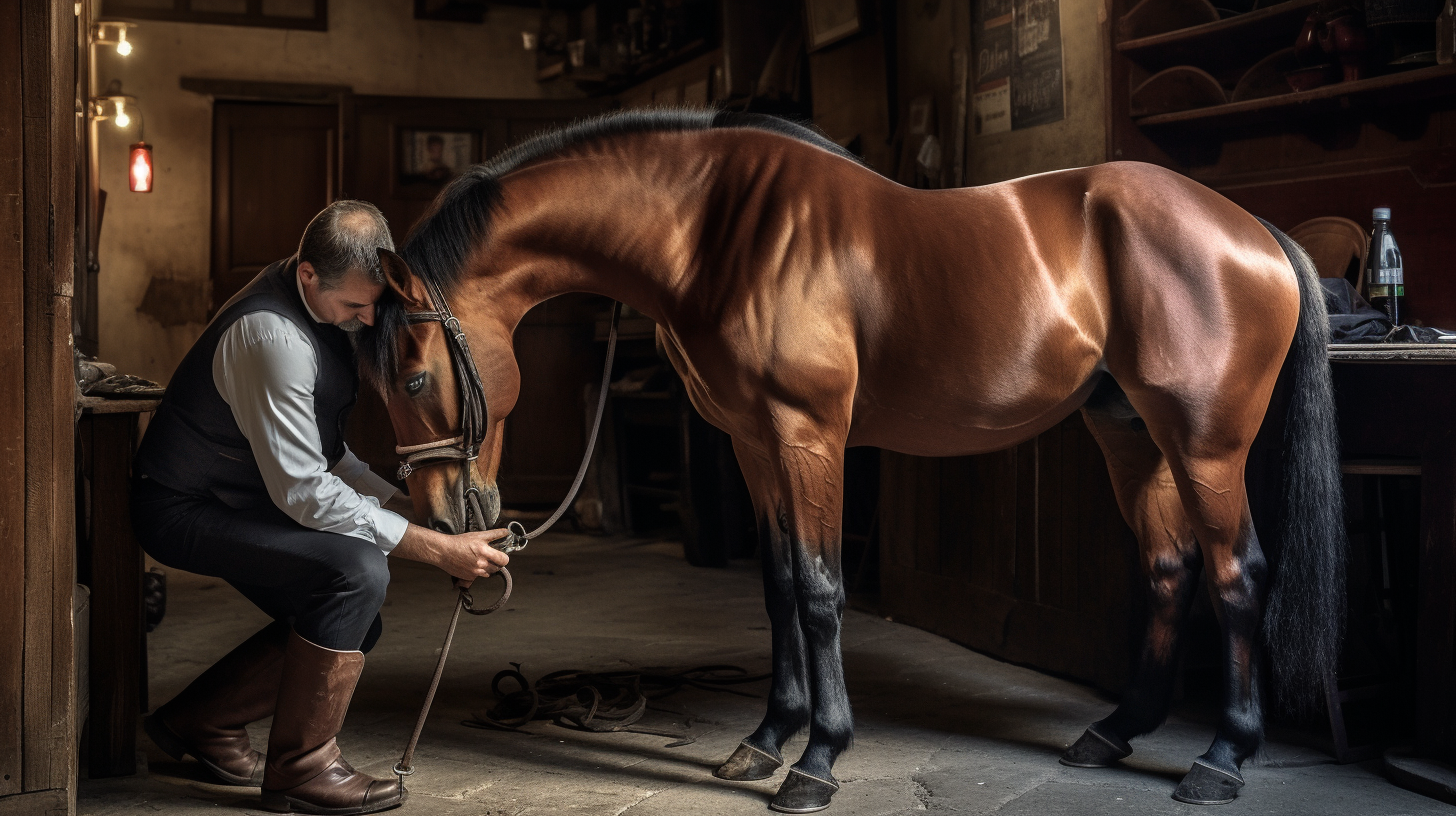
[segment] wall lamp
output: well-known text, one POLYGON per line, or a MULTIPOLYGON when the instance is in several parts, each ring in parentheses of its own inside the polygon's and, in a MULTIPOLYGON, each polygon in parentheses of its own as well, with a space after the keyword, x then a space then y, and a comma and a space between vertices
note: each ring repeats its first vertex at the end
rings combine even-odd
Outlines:
MULTIPOLYGON (((122 93, 120 82, 115 80, 109 84, 105 94, 91 98, 91 119, 98 121, 112 119, 119 128, 126 128, 131 124, 133 112, 138 118, 138 137, 144 136, 144 117, 135 97, 122 93)), ((153 164, 152 147, 142 139, 129 146, 128 170, 129 190, 133 192, 151 192, 153 188, 153 164)))
POLYGON ((128 30, 136 25, 132 23, 115 21, 101 21, 94 24, 92 30, 92 44, 114 45, 118 54, 124 57, 132 53, 133 48, 128 39, 128 30))

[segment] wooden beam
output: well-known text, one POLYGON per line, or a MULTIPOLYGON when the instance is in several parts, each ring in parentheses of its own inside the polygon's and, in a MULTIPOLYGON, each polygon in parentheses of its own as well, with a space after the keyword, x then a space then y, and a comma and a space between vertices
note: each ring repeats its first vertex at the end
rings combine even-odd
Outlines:
POLYGON ((140 644, 144 644, 144 612, 142 604, 142 553, 133 538, 128 501, 128 478, 137 425, 137 413, 85 414, 80 423, 80 433, 89 445, 93 524, 88 534, 91 556, 92 608, 90 681, 91 704, 88 764, 90 778, 126 776, 136 773, 136 738, 142 669, 140 644))
MULTIPOLYGON (((23 204, 24 163, 22 158, 21 17, 19 5, 0 4, 0 314, 11 316, 23 314, 24 209, 23 204)), ((23 632, 25 535, 24 389, 0 387, 0 461, 7 463, 0 471, 0 632, 23 632)), ((22 791, 22 679, 18 667, 22 666, 22 638, 0 637, 0 666, 7 667, 0 675, 0 798, 22 791)), ((24 382, 24 345, 23 322, 12 319, 0 321, 0 383, 24 382)))
POLYGON ((74 4, 47 0, 21 0, 24 182, 24 318, 26 511, 25 520, 25 612, 23 628, 23 790, 66 790, 69 810, 73 810, 76 775, 74 647, 71 616, 74 567, 74 383, 71 373, 71 302, 74 253, 75 47, 74 4))

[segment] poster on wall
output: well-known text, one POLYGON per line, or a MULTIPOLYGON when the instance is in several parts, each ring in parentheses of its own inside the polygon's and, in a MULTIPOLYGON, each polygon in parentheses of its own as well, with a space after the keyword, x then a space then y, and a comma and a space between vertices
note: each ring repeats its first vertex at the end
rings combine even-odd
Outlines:
POLYGON ((977 0, 975 12, 975 89, 972 108, 974 135, 982 135, 1012 131, 1063 120, 1065 116, 1062 48, 1059 7, 1060 0, 977 0))

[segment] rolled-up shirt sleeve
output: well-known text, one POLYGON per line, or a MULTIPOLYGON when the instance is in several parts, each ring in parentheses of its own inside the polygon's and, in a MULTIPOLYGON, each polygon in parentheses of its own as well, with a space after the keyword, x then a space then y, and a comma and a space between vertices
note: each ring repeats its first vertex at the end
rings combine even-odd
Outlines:
POLYGON ((369 470, 368 466, 348 451, 331 473, 324 457, 315 414, 313 390, 318 374, 316 354, 300 328, 273 312, 254 312, 239 319, 221 336, 213 361, 213 381, 249 443, 272 501, 281 511, 306 527, 369 540, 388 555, 402 538, 409 524, 403 517, 380 506, 394 494, 394 488, 369 470))

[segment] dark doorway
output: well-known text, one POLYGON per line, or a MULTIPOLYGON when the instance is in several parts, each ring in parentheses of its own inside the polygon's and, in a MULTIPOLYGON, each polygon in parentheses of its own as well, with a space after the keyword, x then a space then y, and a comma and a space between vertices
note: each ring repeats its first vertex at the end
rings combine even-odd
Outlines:
POLYGON ((336 174, 339 114, 336 106, 217 101, 214 108, 213 153, 213 219, 211 279, 211 310, 212 314, 268 264, 292 254, 308 221, 335 198, 338 185, 336 174))

